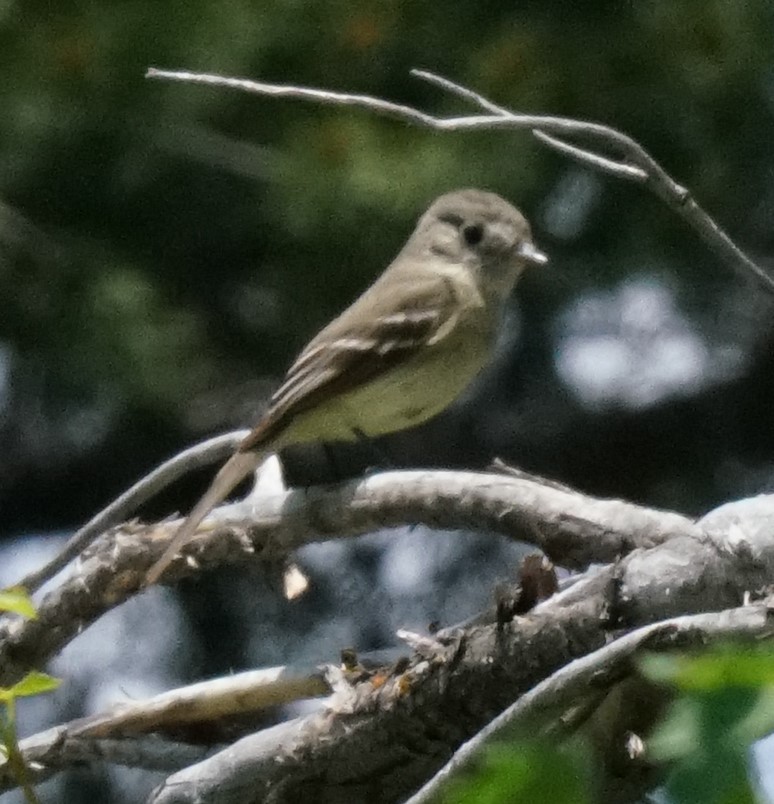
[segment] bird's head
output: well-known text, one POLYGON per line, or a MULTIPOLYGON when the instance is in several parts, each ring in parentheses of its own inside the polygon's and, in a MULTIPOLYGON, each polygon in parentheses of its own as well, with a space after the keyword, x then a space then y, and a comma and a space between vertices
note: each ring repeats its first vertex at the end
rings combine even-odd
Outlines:
POLYGON ((543 265, 549 260, 534 244, 529 224, 519 210, 495 193, 473 189, 465 189, 445 194, 436 199, 420 219, 407 247, 420 249, 425 258, 445 261, 451 264, 462 264, 472 269, 487 289, 495 290, 500 296, 509 293, 519 275, 528 265, 543 265))

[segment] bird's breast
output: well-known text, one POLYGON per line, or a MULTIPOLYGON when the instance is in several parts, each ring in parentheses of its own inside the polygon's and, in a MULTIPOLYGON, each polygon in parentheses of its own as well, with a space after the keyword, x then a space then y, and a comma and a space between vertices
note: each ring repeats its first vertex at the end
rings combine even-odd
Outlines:
POLYGON ((295 417, 283 435, 283 444, 317 441, 354 441, 359 433, 375 437, 416 426, 435 416, 451 404, 471 382, 491 357, 495 324, 491 315, 482 315, 484 309, 476 305, 457 310, 457 318, 442 337, 431 340, 396 366, 320 403, 295 417))
POLYGON ((346 408, 346 416, 349 420, 362 419, 365 425, 358 428, 368 435, 377 436, 418 425, 438 414, 452 403, 472 381, 490 357, 492 336, 485 328, 467 326, 463 320, 441 341, 425 346, 416 356, 395 367, 373 382, 352 391, 340 400, 346 408))

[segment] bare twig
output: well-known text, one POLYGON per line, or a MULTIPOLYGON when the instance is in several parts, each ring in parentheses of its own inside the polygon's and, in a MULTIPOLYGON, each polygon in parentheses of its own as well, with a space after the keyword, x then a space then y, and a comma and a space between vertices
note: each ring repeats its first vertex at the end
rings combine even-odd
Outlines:
POLYGON ((38 589, 78 556, 100 535, 109 528, 127 519, 145 502, 177 480, 190 472, 228 457, 249 431, 245 430, 230 433, 210 439, 185 450, 159 466, 123 493, 95 516, 72 536, 60 553, 40 569, 29 574, 18 583, 31 593, 38 589))
POLYGON ((533 133, 535 137, 555 150, 571 158, 580 163, 609 174, 617 176, 623 179, 644 183, 648 181, 648 174, 642 169, 624 161, 607 158, 566 142, 539 129, 534 129, 533 133))
POLYGON ((225 717, 253 712, 306 698, 326 695, 331 692, 321 669, 307 665, 268 668, 240 673, 197 683, 163 693, 146 700, 125 702, 102 714, 73 724, 67 729, 70 735, 82 737, 106 737, 169 730, 181 724, 212 721, 225 717))
MULTIPOLYGON (((710 248, 714 249, 730 266, 754 274, 770 292, 774 292, 774 279, 738 247, 713 219, 698 205, 687 188, 677 183, 657 161, 633 138, 608 126, 580 121, 569 121, 563 118, 554 118, 554 123, 535 127, 535 134, 541 141, 560 152, 603 172, 645 183, 668 207, 691 225, 710 248), (600 147, 609 148, 621 155, 623 160, 608 157, 563 141, 547 132, 597 141, 600 147), (565 126, 566 122, 576 123, 576 126, 565 126)), ((498 113, 506 120, 520 121, 529 116, 513 113, 494 104, 480 95, 456 84, 450 80, 426 71, 413 70, 412 74, 480 105, 485 111, 498 113)))
POLYGON ((308 100, 322 103, 366 108, 372 112, 438 130, 451 131, 506 128, 529 129, 544 144, 593 168, 616 177, 645 184, 673 211, 689 223, 709 247, 731 266, 754 275, 770 292, 774 292, 774 278, 742 251, 711 217, 694 200, 688 189, 677 183, 651 155, 634 139, 611 127, 591 122, 553 116, 514 113, 494 103, 483 96, 450 80, 424 70, 413 70, 412 74, 482 108, 488 114, 448 117, 434 116, 409 106, 366 95, 344 93, 312 88, 268 83, 208 74, 150 68, 146 77, 234 88, 257 94, 308 100), (577 140, 595 143, 597 148, 615 154, 601 153, 578 144, 577 140))
POLYGON ((452 94, 481 107, 486 111, 499 116, 507 116, 512 114, 509 110, 493 102, 477 92, 430 71, 415 68, 410 71, 411 75, 433 84, 452 94))
MULTIPOLYGON (((20 748, 28 765, 31 782, 37 785, 65 769, 87 763, 107 762, 130 767, 161 771, 169 773, 204 759, 211 749, 207 746, 200 746, 149 735, 126 738, 99 738, 87 736, 76 736, 68 733, 68 725, 56 727, 21 741, 20 748)), ((0 759, 0 793, 14 789, 18 784, 8 770, 7 763, 0 759)))

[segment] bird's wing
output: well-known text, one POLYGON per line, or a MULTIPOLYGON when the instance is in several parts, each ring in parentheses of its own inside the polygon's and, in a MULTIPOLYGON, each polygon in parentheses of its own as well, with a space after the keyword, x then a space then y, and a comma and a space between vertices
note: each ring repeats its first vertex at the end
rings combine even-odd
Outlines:
POLYGON ((320 400, 345 393, 372 380, 409 359, 428 343, 439 339, 452 328, 458 312, 452 282, 434 274, 423 282, 414 277, 404 284, 391 282, 386 294, 377 285, 372 288, 314 338, 290 367, 282 384, 270 400, 269 408, 257 426, 240 445, 240 452, 257 449, 285 427, 294 416, 315 406, 320 400))

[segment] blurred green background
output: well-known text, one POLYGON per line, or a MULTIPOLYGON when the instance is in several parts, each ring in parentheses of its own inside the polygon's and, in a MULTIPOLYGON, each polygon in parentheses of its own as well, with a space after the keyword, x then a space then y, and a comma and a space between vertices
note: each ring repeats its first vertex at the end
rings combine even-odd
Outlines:
MULTIPOLYGON (((473 110, 408 75, 413 66, 437 71, 515 110, 578 117, 616 126, 638 139, 761 264, 774 271, 774 10, 769 0, 637 0, 420 3, 408 2, 88 1, 65 3, 0 0, 0 538, 8 539, 3 583, 21 575, 19 535, 73 528, 163 459, 204 436, 252 423, 297 349, 385 268, 430 200, 449 189, 470 185, 496 190, 525 210, 552 264, 527 276, 516 291, 496 360, 472 392, 439 420, 381 444, 395 465, 485 466, 495 455, 589 491, 698 513, 728 499, 771 489, 774 476, 774 302, 754 280, 730 272, 687 227, 644 189, 590 172, 541 146, 525 132, 436 133, 357 111, 144 79, 148 66, 209 72, 372 94, 448 115, 473 110)), ((444 539, 410 533, 402 538, 317 547, 305 553, 306 566, 318 569, 307 602, 290 609, 267 585, 232 573, 221 587, 209 578, 184 589, 185 614, 123 607, 95 648, 79 647, 57 670, 75 700, 81 671, 140 695, 185 679, 296 657, 319 659, 350 643, 364 650, 392 642, 395 626, 454 621, 483 606, 505 553, 490 536, 444 539), (139 690, 120 677, 130 663, 138 668, 139 690), (163 659, 171 663, 170 677, 148 681, 163 659)), ((161 498, 144 513, 155 517, 188 507, 208 476, 202 473, 161 498)), ((126 783, 87 782, 81 778, 61 800, 119 800, 126 783)), ((89 687, 89 700, 43 717, 44 725, 105 704, 89 687)), ((299 456, 288 462, 289 475, 332 476, 299 456)), ((356 472, 359 457, 344 451, 335 469, 356 472)))
MULTIPOLYGON (((720 265, 690 230, 643 190, 582 170, 518 132, 434 133, 364 113, 202 87, 143 80, 147 66, 183 68, 374 94, 442 113, 465 112, 466 106, 407 75, 415 65, 438 71, 516 110, 574 116, 615 125, 639 139, 765 265, 772 249, 774 72, 774 11, 765 0, 696 3, 685 0, 578 3, 555 2, 423 4, 404 2, 155 2, 3 3, 0 7, 0 296, 3 301, 0 319, 0 531, 73 525, 156 462, 195 438, 254 421, 279 375, 308 336, 350 301, 390 260, 427 203, 445 189, 470 185, 495 189, 525 209, 552 264, 523 283, 513 308, 519 327, 477 414, 486 426, 465 419, 453 432, 469 465, 497 454, 599 491, 697 509, 736 490, 717 483, 717 470, 737 463, 756 478, 770 469, 769 401, 750 407, 759 382, 732 401, 723 390, 750 377, 762 359, 771 369, 771 304, 758 287, 720 265), (610 355, 604 347, 625 340, 639 354, 649 339, 661 337, 665 308, 699 351, 670 383, 643 394, 607 388, 623 382, 610 361, 663 363, 672 353, 610 355), (640 338, 620 328, 627 297, 644 320, 640 338), (601 352, 582 352, 591 337, 606 339, 601 352), (584 399, 583 376, 593 391, 584 399)), ((395 463, 414 462, 414 440, 396 451, 395 463)), ((636 373, 647 386, 647 367, 636 373)))

